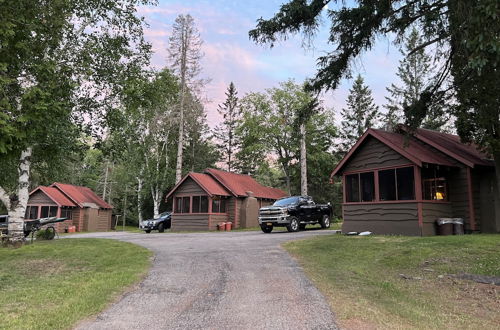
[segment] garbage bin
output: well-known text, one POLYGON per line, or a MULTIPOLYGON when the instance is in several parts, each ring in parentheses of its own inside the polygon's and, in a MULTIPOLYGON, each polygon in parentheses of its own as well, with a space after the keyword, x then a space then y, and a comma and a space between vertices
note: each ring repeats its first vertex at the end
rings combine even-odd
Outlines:
POLYGON ((441 235, 453 235, 454 229, 454 219, 450 218, 440 218, 437 220, 438 230, 438 234, 441 235))
POLYGON ((453 234, 456 235, 463 235, 464 233, 464 220, 461 218, 454 218, 453 221, 453 234))
POLYGON ((227 231, 231 231, 232 223, 233 222, 226 222, 225 225, 225 230, 227 231))
POLYGON ((226 225, 224 222, 220 222, 219 224, 218 222, 218 230, 221 231, 225 231, 226 225))

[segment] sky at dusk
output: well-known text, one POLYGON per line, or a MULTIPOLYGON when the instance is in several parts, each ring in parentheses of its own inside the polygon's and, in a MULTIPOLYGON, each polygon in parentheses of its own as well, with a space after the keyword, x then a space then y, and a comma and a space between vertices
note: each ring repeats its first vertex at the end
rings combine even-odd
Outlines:
MULTIPOLYGON (((202 49, 205 55, 202 61, 202 77, 212 79, 205 89, 205 96, 209 101, 206 106, 208 124, 213 127, 221 120, 217 112, 217 105, 223 102, 225 98, 224 94, 230 82, 234 82, 240 98, 249 92, 261 92, 268 88, 275 87, 281 82, 291 78, 300 84, 306 78, 314 76, 316 69, 316 59, 327 51, 334 50, 333 46, 326 43, 328 37, 329 21, 325 14, 321 26, 314 40, 312 48, 303 49, 301 35, 278 43, 272 48, 256 44, 249 39, 248 32, 256 26, 256 20, 261 17, 265 19, 271 18, 279 9, 284 0, 257 0, 251 1, 207 0, 160 0, 157 6, 141 7, 138 12, 144 16, 149 26, 145 31, 146 38, 153 46, 152 65, 158 68, 166 66, 168 39, 176 16, 180 14, 190 14, 193 18, 204 42, 202 49)), ((395 75, 400 57, 398 49, 389 39, 380 39, 373 50, 364 54, 355 64, 353 74, 360 74, 365 78, 365 82, 372 90, 376 102, 380 107, 385 103, 386 87, 398 80, 395 75)), ((344 80, 337 91, 325 93, 322 97, 326 106, 334 108, 337 117, 345 103, 352 80, 344 80)))

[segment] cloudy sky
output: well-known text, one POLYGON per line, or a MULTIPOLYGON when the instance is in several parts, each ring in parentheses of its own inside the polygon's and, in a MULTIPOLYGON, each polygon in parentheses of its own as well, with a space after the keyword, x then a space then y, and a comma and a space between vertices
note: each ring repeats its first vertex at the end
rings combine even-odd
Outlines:
MULTIPOLYGON (((260 0, 246 1, 216 0, 159 0, 159 5, 152 7, 141 7, 139 13, 144 15, 149 26, 145 32, 147 39, 152 43, 154 52, 152 63, 155 67, 160 68, 166 65, 168 40, 176 15, 190 13, 194 18, 204 43, 202 49, 205 55, 202 61, 203 77, 210 78, 211 82, 205 88, 206 97, 210 100, 206 105, 208 124, 213 127, 221 120, 216 110, 218 104, 224 101, 224 94, 230 82, 234 81, 240 97, 249 92, 262 91, 290 78, 300 83, 307 77, 312 77, 316 70, 316 58, 326 51, 331 51, 334 47, 326 43, 329 25, 326 16, 314 42, 312 49, 303 49, 301 36, 297 36, 277 44, 271 49, 265 46, 257 45, 248 39, 248 31, 255 27, 257 19, 261 17, 265 19, 272 17, 286 0, 260 0)), ((381 39, 373 50, 363 55, 355 64, 354 73, 360 73, 372 90, 376 103, 380 105, 384 105, 385 87, 397 79, 395 74, 400 56, 398 50, 389 39, 381 39)), ((345 80, 337 91, 326 93, 323 97, 325 104, 334 108, 337 115, 343 106, 353 80, 345 80)))

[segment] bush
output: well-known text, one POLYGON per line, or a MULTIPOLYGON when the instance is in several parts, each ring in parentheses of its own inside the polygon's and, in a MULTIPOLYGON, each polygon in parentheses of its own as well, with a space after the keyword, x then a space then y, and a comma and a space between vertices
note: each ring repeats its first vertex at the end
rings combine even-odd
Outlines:
POLYGON ((39 240, 49 240, 53 239, 55 235, 55 231, 53 227, 48 227, 50 228, 42 229, 36 232, 36 239, 39 240))

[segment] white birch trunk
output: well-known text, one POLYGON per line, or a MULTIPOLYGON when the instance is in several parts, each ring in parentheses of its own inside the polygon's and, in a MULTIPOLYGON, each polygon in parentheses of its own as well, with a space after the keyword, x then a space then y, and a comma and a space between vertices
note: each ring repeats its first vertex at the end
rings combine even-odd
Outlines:
POLYGON ((305 123, 301 123, 300 126, 300 159, 301 181, 301 195, 303 196, 307 196, 308 194, 307 183, 307 161, 306 138, 306 132, 305 123))
POLYGON ((155 219, 159 218, 160 214, 159 210, 161 201, 161 192, 157 185, 156 184, 155 188, 151 188, 152 197, 153 201, 154 213, 154 217, 155 219))
POLYGON ((0 199, 7 208, 9 217, 8 224, 8 232, 11 237, 11 242, 15 244, 24 241, 24 218, 29 197, 29 189, 30 171, 32 148, 30 147, 23 151, 22 152, 19 160, 18 175, 18 188, 17 193, 10 196, 7 193, 4 189, 0 187, 0 199))
POLYGON ((143 180, 141 177, 137 177, 138 184, 137 191, 137 203, 138 219, 140 224, 143 220, 142 213, 142 196, 141 194, 143 186, 143 180))

